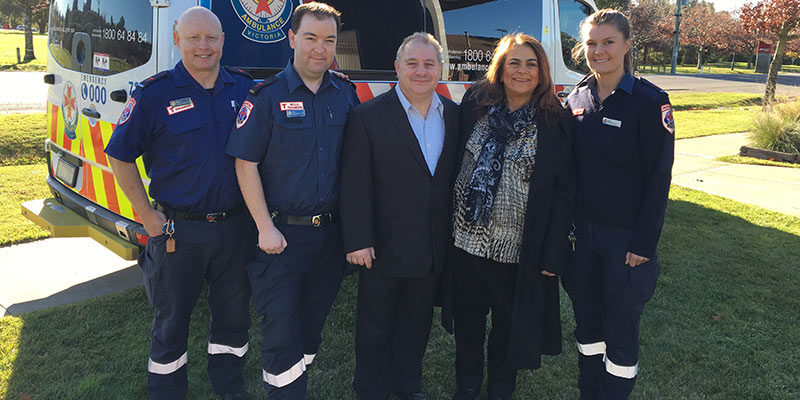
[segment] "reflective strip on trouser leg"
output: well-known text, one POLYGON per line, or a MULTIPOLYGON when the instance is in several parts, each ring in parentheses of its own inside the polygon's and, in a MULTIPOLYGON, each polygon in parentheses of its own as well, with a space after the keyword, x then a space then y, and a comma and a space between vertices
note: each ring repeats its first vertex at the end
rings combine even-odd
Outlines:
POLYGON ((306 366, 312 364, 316 354, 304 354, 303 358, 306 366))
POLYGON ((151 373, 163 375, 170 374, 175 372, 187 363, 188 359, 188 354, 186 351, 183 355, 176 360, 172 362, 164 364, 158 363, 149 358, 148 365, 148 371, 151 373))
POLYGON ((587 344, 577 343, 578 350, 582 355, 587 356, 592 356, 605 354, 606 348, 606 343, 603 341, 599 342, 591 343, 587 344))
POLYGON ((635 378, 638 373, 638 362, 632 366, 621 366, 614 363, 605 355, 604 360, 606 371, 610 374, 622 378, 631 379, 635 378))
POLYGON ((263 380, 270 385, 277 387, 283 387, 289 385, 302 375, 305 370, 306 363, 304 358, 301 358, 297 363, 287 370, 279 374, 275 375, 269 373, 262 369, 263 375, 263 380))
POLYGON ((208 354, 214 355, 221 354, 232 354, 240 358, 244 356, 247 352, 249 347, 249 343, 247 343, 241 347, 234 347, 225 345, 210 343, 208 345, 208 354))

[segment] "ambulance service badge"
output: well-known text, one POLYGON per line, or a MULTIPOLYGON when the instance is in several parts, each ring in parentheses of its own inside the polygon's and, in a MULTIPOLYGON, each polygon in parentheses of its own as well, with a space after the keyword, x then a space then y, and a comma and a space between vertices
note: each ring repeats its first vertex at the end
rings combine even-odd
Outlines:
POLYGON ((286 35, 283 29, 290 20, 293 9, 292 0, 231 0, 231 3, 237 15, 244 25, 242 36, 252 41, 260 43, 271 43, 280 41, 284 39, 286 35))
POLYGON ((71 140, 76 139, 76 131, 78 120, 77 93, 72 83, 66 80, 63 90, 61 112, 62 110, 62 116, 64 123, 64 134, 71 140))
POLYGON ((674 121, 673 116, 673 110, 670 104, 665 104, 661 106, 661 119, 663 127, 672 135, 675 131, 674 121))

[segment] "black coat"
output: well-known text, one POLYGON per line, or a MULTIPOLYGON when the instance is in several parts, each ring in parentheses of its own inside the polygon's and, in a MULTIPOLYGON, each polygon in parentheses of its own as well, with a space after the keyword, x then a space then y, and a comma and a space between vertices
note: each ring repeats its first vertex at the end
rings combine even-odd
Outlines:
MULTIPOLYGON (((574 163, 571 156, 572 118, 565 110, 549 122, 538 117, 538 145, 526 213, 512 316, 511 336, 507 353, 506 365, 515 369, 534 369, 540 366, 542 354, 555 355, 561 353, 561 338, 559 286, 557 277, 547 277, 541 274, 542 269, 560 275, 565 271, 570 246, 568 236, 571 224, 576 180, 574 163)), ((476 103, 468 90, 461 104, 461 134, 459 152, 461 158, 478 116, 476 103)), ((451 310, 452 298, 445 297, 443 307, 443 325, 447 330, 452 331, 451 310)), ((458 273, 458 265, 448 265, 445 286, 445 295, 452 292, 452 274, 458 273)), ((541 116, 541 111, 537 110, 537 116, 541 116)))
POLYGON ((442 96, 445 136, 442 150, 435 172, 432 176, 418 142, 395 90, 392 89, 372 100, 353 108, 348 117, 342 149, 340 205, 342 220, 344 248, 348 252, 374 246, 376 255, 372 268, 375 273, 393 277, 422 277, 429 273, 432 266, 435 272, 442 272, 452 239, 450 232, 451 192, 458 155, 458 132, 459 109, 455 103, 442 96))

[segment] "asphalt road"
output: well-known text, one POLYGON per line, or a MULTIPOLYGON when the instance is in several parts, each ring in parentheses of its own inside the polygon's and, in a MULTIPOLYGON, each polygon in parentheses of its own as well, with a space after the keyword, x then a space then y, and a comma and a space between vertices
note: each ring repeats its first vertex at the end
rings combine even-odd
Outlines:
MULTIPOLYGON (((643 77, 668 92, 718 92, 763 94, 765 90, 766 74, 751 74, 747 75, 741 74, 677 75, 649 74, 642 74, 643 77)), ((777 95, 790 96, 800 96, 800 74, 784 72, 779 74, 777 90, 777 95)))

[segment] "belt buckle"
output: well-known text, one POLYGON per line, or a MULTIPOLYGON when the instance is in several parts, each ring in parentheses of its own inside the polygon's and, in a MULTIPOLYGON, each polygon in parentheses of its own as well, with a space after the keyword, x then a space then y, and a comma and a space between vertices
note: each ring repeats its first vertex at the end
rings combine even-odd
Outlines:
POLYGON ((316 215, 311 217, 311 221, 313 226, 316 227, 320 227, 321 225, 321 219, 322 215, 316 215))
POLYGON ((213 223, 217 222, 220 218, 224 218, 225 214, 226 213, 208 213, 210 214, 206 214, 206 221, 209 223, 213 223))

